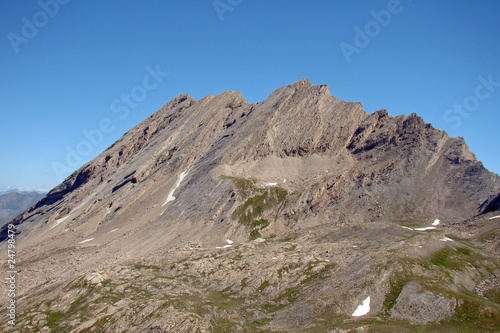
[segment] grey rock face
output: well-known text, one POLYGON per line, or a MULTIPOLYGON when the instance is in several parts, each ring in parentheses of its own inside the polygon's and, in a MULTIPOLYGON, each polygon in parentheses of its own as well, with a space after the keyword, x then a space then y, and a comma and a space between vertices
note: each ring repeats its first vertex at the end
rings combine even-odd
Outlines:
POLYGON ((391 317, 397 319, 408 320, 413 324, 426 324, 432 322, 439 322, 445 319, 448 319, 454 315, 457 304, 456 299, 436 295, 428 291, 422 290, 422 287, 417 283, 413 282, 405 285, 401 293, 397 299, 396 304, 392 310, 392 314, 391 317))
MULTIPOLYGON (((488 290, 488 301, 469 291, 499 270, 500 230, 496 200, 500 192, 500 178, 483 167, 460 138, 454 138, 426 123, 415 114, 392 117, 384 109, 368 115, 359 103, 341 101, 331 96, 327 86, 315 86, 305 79, 274 91, 264 102, 249 104, 240 93, 231 91, 197 100, 183 93, 136 126, 95 159, 83 166, 36 204, 13 221, 18 230, 17 242, 22 258, 18 280, 19 295, 30 302, 20 302, 20 322, 35 329, 81 331, 229 331, 234 332, 316 330, 390 328, 412 323, 423 325, 444 319, 453 329, 465 323, 472 328, 497 326, 499 309, 494 288, 488 290), (370 312, 362 318, 352 318, 352 314, 368 295, 371 299, 370 312), (419 280, 422 292, 400 285, 419 280), (423 290, 438 290, 444 299, 439 299, 423 290), (435 311, 425 311, 426 304, 433 304, 435 311)), ((0 232, 0 248, 6 248, 7 229, 0 232)))

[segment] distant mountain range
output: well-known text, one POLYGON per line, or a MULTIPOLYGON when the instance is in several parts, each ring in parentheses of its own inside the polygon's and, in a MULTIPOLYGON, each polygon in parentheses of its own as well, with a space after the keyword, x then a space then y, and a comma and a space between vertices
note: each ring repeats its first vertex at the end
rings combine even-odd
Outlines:
POLYGON ((8 190, 10 191, 0 192, 0 225, 2 225, 14 218, 25 210, 33 205, 44 197, 47 193, 40 193, 35 191, 31 192, 24 192, 16 190, 8 190))
POLYGON ((46 190, 39 189, 35 190, 29 190, 31 189, 26 190, 20 187, 20 188, 11 189, 7 190, 0 190, 0 195, 2 195, 14 192, 19 193, 33 193, 33 192, 41 194, 46 194, 50 191, 46 190))

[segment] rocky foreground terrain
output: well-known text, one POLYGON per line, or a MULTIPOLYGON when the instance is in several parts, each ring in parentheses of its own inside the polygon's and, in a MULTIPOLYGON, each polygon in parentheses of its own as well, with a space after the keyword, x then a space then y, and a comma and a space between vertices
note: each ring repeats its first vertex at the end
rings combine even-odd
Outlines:
MULTIPOLYGON (((454 138, 426 123, 415 114, 392 117, 384 109, 368 115, 359 103, 344 102, 332 97, 327 86, 314 86, 305 79, 279 89, 261 103, 249 104, 240 93, 230 91, 196 101, 188 95, 180 95, 134 128, 103 153, 77 171, 34 206, 13 221, 17 229, 17 301, 16 326, 1 322, 1 330, 20 332, 437 332, 483 332, 500 330, 500 178, 483 167, 461 138, 454 138)), ((1 232, 1 247, 6 254, 8 232, 5 226, 1 232)), ((7 304, 7 285, 0 292, 1 304, 7 304)))

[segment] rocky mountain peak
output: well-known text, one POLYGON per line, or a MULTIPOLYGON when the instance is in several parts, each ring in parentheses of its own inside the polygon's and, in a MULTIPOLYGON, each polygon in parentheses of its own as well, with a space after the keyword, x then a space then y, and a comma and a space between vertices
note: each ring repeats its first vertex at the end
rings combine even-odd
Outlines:
MULTIPOLYGON (((331 95, 327 85, 316 86, 304 79, 273 91, 265 101, 249 104, 240 92, 229 91, 197 100, 182 93, 128 132, 94 160, 84 165, 33 207, 15 219, 19 247, 25 255, 20 293, 32 301, 23 308, 22 322, 41 329, 45 324, 77 330, 91 327, 98 331, 137 331, 151 329, 186 331, 220 329, 225 322, 232 331, 251 332, 253 327, 283 331, 308 328, 330 329, 351 323, 352 313, 371 316, 392 325, 402 319, 419 326, 446 319, 451 326, 461 322, 462 304, 498 314, 494 274, 499 268, 498 208, 500 178, 483 167, 461 138, 452 138, 414 114, 391 117, 385 108, 368 115, 359 103, 341 101, 331 95), (106 304, 107 296, 124 300, 112 310, 106 304), (414 309, 424 309, 438 303, 434 313, 422 316, 414 309), (123 308, 130 308, 136 319, 131 325, 123 308), (111 310, 114 320, 100 322, 111 310), (57 321, 50 316, 55 313, 66 314, 57 321), (68 300, 62 303, 51 302, 52 298, 68 300), (83 309, 93 318, 82 318, 83 309), (479 293, 490 296, 486 302, 479 293), (431 281, 443 281, 439 287, 431 281)), ((496 321, 480 317, 480 323, 492 328, 496 321)), ((2 228, 3 247, 9 230, 2 228)))

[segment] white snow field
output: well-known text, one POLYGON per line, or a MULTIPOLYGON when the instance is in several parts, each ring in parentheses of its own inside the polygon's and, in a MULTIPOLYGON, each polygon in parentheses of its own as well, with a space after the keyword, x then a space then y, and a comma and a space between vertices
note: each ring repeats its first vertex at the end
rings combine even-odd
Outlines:
POLYGON ((178 179, 174 187, 170 192, 165 202, 162 206, 162 207, 166 205, 168 202, 176 200, 175 199, 175 197, 173 195, 175 191, 180 185, 183 179, 185 178, 187 171, 185 171, 180 174, 178 179))
POLYGON ((82 244, 93 240, 95 239, 93 238, 89 238, 91 239, 87 239, 78 243, 82 244))
POLYGON ((352 315, 354 317, 358 317, 363 316, 370 312, 370 296, 368 296, 363 302, 362 304, 358 306, 358 307, 352 315))

